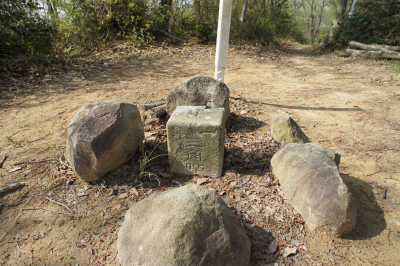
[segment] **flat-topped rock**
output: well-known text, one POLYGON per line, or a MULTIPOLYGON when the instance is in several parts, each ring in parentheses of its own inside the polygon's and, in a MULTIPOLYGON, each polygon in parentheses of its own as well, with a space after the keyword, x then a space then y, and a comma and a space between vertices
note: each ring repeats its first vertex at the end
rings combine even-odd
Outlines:
POLYGON ((166 110, 168 115, 171 116, 177 106, 205 106, 209 108, 225 108, 224 121, 230 116, 229 101, 229 89, 226 84, 208 76, 197 75, 182 82, 173 88, 170 92, 166 100, 166 110))
POLYGON ((224 125, 224 116, 225 112, 224 108, 216 108, 206 109, 205 107, 183 106, 178 106, 167 123, 167 134, 169 161, 172 172, 185 175, 196 174, 213 177, 219 177, 222 172, 224 149, 224 136, 225 132, 224 125))
POLYGON ((116 101, 101 102, 88 104, 78 111, 68 126, 67 135, 67 149, 66 156, 72 167, 79 177, 86 181, 94 181, 126 162, 140 147, 144 137, 144 130, 140 115, 137 106, 133 104, 116 101))

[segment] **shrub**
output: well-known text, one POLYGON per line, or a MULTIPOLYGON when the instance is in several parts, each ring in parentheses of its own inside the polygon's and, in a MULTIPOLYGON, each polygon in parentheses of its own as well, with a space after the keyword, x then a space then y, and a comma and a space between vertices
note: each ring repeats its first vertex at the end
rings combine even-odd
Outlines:
POLYGON ((1 29, 0 34, 0 48, 3 54, 23 54, 28 53, 32 54, 39 53, 50 53, 52 48, 52 35, 55 31, 54 27, 47 22, 44 18, 40 17, 39 12, 41 8, 36 0, 25 0, 9 1, 5 0, 0 3, 0 25, 1 29))
POLYGON ((97 0, 88 1, 72 0, 64 3, 65 16, 60 20, 60 39, 64 44, 65 49, 75 45, 76 50, 83 49, 92 49, 105 42, 116 40, 125 40, 130 44, 137 46, 152 39, 151 28, 153 22, 149 17, 146 1, 142 0, 126 1, 128 0, 109 0, 105 1, 97 0))
POLYGON ((368 44, 372 43, 376 43, 392 45, 400 45, 400 4, 398 0, 367 0, 357 3, 355 13, 347 20, 343 36, 343 40, 347 42, 351 40, 357 41, 368 44))

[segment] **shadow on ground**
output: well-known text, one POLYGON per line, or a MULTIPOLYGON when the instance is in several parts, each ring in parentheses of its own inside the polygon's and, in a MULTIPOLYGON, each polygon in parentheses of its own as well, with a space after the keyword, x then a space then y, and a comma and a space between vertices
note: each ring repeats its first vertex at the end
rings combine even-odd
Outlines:
POLYGON ((365 111, 359 107, 349 108, 322 107, 306 106, 301 106, 287 105, 283 105, 270 103, 252 100, 242 98, 234 97, 229 97, 235 100, 244 100, 247 102, 254 103, 252 104, 266 105, 280 108, 291 109, 303 110, 330 111, 365 111))
POLYGON ((371 185, 359 179, 349 175, 341 175, 344 181, 348 187, 356 201, 357 211, 356 226, 352 233, 344 238, 346 239, 357 240, 362 240, 371 238, 379 235, 386 227, 386 223, 384 217, 384 213, 382 209, 378 204, 373 193, 373 189, 371 185))
POLYGON ((255 133, 260 129, 266 129, 269 125, 263 121, 254 118, 231 113, 227 123, 227 133, 225 137, 224 170, 235 170, 239 174, 243 174, 261 176, 269 171, 269 162, 275 152, 279 149, 280 145, 267 136, 265 133, 259 134, 262 132, 255 133))
POLYGON ((231 113, 226 123, 226 127, 229 133, 230 132, 245 132, 256 131, 256 130, 261 128, 267 126, 267 123, 263 121, 255 119, 256 118, 239 115, 236 114, 231 112, 231 113))
POLYGON ((282 42, 279 49, 289 55, 302 56, 307 56, 311 57, 322 56, 330 53, 332 51, 329 49, 322 49, 314 48, 308 45, 301 45, 297 43, 286 42, 282 42))
POLYGON ((252 253, 250 265, 260 265, 260 261, 265 262, 262 264, 272 262, 276 260, 279 254, 279 252, 272 254, 269 252, 268 247, 275 238, 272 233, 259 226, 246 226, 245 229, 250 241, 251 245, 251 255, 252 253))

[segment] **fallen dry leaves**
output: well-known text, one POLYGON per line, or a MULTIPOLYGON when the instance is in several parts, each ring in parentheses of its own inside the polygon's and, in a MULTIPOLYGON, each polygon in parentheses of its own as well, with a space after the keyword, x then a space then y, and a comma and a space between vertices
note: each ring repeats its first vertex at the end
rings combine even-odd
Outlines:
MULTIPOLYGON (((281 192, 278 186, 279 182, 269 171, 269 160, 281 146, 272 140, 265 123, 254 118, 258 106, 239 99, 230 99, 233 113, 227 125, 225 140, 224 175, 220 178, 194 177, 196 183, 216 191, 239 218, 249 237, 252 245, 251 258, 253 265, 258 265, 259 261, 266 263, 274 262, 297 263, 303 261, 314 265, 312 256, 305 256, 306 247, 304 243, 306 232, 304 226, 304 222, 291 206, 285 203, 281 192), (286 258, 281 255, 285 248, 296 248, 297 253, 286 258)), ((33 215, 46 210, 49 204, 39 199, 48 196, 60 203, 73 207, 76 212, 73 217, 61 217, 56 212, 51 222, 46 221, 37 214, 35 222, 40 223, 44 222, 56 228, 61 241, 67 240, 63 232, 65 225, 73 229, 76 220, 86 221, 92 228, 79 230, 79 242, 74 243, 83 251, 86 247, 92 255, 89 262, 92 266, 116 263, 116 254, 110 247, 117 239, 118 228, 123 221, 125 213, 129 207, 146 198, 158 193, 192 182, 190 178, 176 177, 170 174, 167 157, 166 128, 166 118, 145 123, 145 138, 156 137, 155 145, 145 145, 146 152, 154 152, 151 163, 146 167, 147 174, 140 175, 138 161, 140 154, 130 162, 95 183, 88 184, 80 182, 65 162, 63 156, 59 155, 62 164, 52 161, 45 164, 29 164, 28 178, 37 175, 43 175, 47 183, 30 186, 28 191, 20 192, 19 198, 32 198, 36 200, 34 210, 29 210, 33 215), (101 220, 91 221, 98 213, 101 220)), ((84 55, 71 59, 75 70, 68 70, 74 80, 84 80, 93 76, 104 75, 106 68, 118 68, 117 63, 124 56, 135 59, 151 57, 158 55, 177 56, 193 56, 206 53, 214 54, 213 46, 195 46, 187 50, 185 45, 134 48, 118 45, 112 49, 105 49, 92 55, 84 55)), ((56 78, 59 74, 55 72, 25 80, 21 77, 12 77, 27 83, 25 93, 31 93, 42 83, 56 78)), ((9 83, 9 90, 3 90, 2 97, 18 97, 21 92, 16 90, 18 82, 14 81, 9 83)), ((36 243, 30 239, 19 243, 23 248, 36 243)), ((250 47, 245 47, 235 52, 244 54, 249 52, 250 47)), ((6 236, 5 240, 16 241, 19 236, 6 236)), ((151 95, 146 95, 142 101, 154 100, 151 95)), ((52 206, 52 211, 62 210, 61 207, 52 206)), ((34 205, 27 200, 24 206, 28 207, 34 205)), ((41 234, 38 238, 46 238, 46 234, 41 234)), ((277 58, 276 54, 267 56, 277 58)))

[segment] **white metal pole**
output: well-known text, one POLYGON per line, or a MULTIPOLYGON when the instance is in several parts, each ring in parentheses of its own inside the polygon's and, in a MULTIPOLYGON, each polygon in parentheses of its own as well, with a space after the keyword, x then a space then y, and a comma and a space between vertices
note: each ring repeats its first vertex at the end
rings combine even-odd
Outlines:
POLYGON ((216 50, 215 65, 215 78, 219 81, 224 82, 224 78, 227 60, 227 55, 229 43, 230 24, 231 20, 232 0, 220 0, 219 13, 218 25, 217 38, 216 50))

